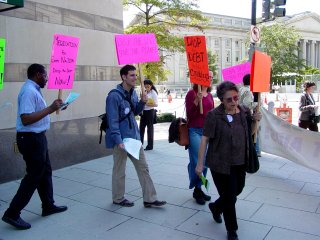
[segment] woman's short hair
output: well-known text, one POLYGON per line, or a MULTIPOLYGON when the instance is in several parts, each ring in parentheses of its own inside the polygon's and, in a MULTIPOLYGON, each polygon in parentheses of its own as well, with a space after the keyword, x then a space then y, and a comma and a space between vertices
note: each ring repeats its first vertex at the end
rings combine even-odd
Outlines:
POLYGON ((227 91, 232 91, 232 90, 237 92, 237 93, 239 92, 237 87, 233 82, 227 81, 225 81, 221 83, 217 86, 217 91, 216 89, 217 96, 220 100, 221 102, 223 99, 223 97, 227 91))
POLYGON ((304 87, 304 91, 308 90, 306 89, 308 88, 316 85, 314 82, 310 81, 305 81, 303 85, 304 87))

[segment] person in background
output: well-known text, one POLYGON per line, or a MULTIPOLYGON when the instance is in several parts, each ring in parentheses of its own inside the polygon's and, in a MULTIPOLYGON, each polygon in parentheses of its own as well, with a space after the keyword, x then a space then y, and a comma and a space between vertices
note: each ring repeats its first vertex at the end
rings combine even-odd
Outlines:
MULTIPOLYGON (((246 74, 243 78, 243 85, 239 90, 239 105, 244 106, 250 109, 251 113, 252 113, 257 110, 258 102, 254 102, 254 96, 252 92, 250 90, 250 74, 246 74)), ((258 157, 261 157, 261 153, 259 141, 260 141, 259 134, 260 131, 258 129, 257 133, 257 137, 256 140, 255 147, 258 157)))
POLYGON ((22 230, 31 228, 31 225, 23 220, 20 216, 21 211, 29 202, 35 190, 37 190, 42 203, 42 216, 46 216, 68 210, 66 206, 56 206, 54 203, 52 179, 52 170, 48 152, 47 139, 45 133, 50 127, 50 119, 49 115, 59 109, 63 102, 59 99, 54 100, 50 106, 47 106, 40 90, 47 84, 47 73, 44 66, 39 64, 33 64, 28 67, 27 74, 28 78, 22 87, 18 96, 18 109, 16 125, 17 134, 16 138, 19 151, 21 153, 26 164, 26 174, 21 181, 18 191, 12 200, 9 207, 5 212, 2 218, 3 221, 17 228, 22 230))
POLYGON ((144 140, 144 135, 146 126, 147 128, 147 143, 148 141, 146 148, 143 150, 147 151, 153 149, 154 137, 154 126, 153 126, 156 116, 156 111, 155 107, 159 106, 158 105, 158 92, 153 83, 151 80, 145 80, 144 83, 148 99, 143 111, 140 121, 140 136, 142 144, 143 144, 144 140))
POLYGON ((315 83, 311 81, 305 81, 304 84, 304 93, 301 95, 299 107, 300 112, 299 121, 299 127, 313 131, 318 132, 318 127, 317 123, 313 123, 310 119, 310 115, 314 114, 318 107, 315 103, 315 102, 314 98, 312 94, 314 90, 316 87, 315 83))
MULTIPOLYGON (((188 150, 189 154, 189 162, 188 166, 189 180, 189 189, 194 189, 193 193, 193 197, 199 205, 204 205, 206 201, 210 201, 211 197, 203 192, 201 188, 202 182, 198 175, 195 172, 195 168, 197 164, 198 160, 198 154, 203 128, 204 122, 207 112, 214 108, 214 104, 213 97, 211 93, 211 87, 201 86, 201 91, 198 91, 198 85, 195 84, 191 90, 187 94, 185 99, 187 120, 188 124, 189 142, 188 150), (203 114, 200 113, 200 102, 202 99, 203 114)), ((207 172, 207 168, 203 168, 203 176, 206 177, 207 172)), ((210 80, 212 80, 212 73, 210 70, 209 75, 210 80)))
POLYGON ((134 206, 134 202, 127 200, 124 195, 125 193, 125 176, 126 162, 128 157, 132 162, 137 173, 142 190, 144 207, 159 207, 165 205, 167 201, 159 201, 157 198, 157 194, 153 182, 149 173, 149 170, 142 145, 139 151, 139 159, 134 158, 134 157, 126 152, 123 139, 130 138, 140 141, 140 135, 137 123, 134 117, 142 112, 147 101, 147 96, 142 91, 142 97, 139 101, 136 91, 134 89, 137 80, 136 69, 133 65, 125 65, 120 70, 120 76, 122 80, 122 83, 118 84, 115 91, 109 93, 106 99, 106 114, 109 128, 106 129, 106 134, 105 139, 107 148, 113 148, 113 160, 114 162, 112 176, 112 194, 113 204, 119 205, 123 207, 130 207, 134 206))
POLYGON ((238 240, 237 232, 238 228, 235 205, 237 200, 237 196, 241 193, 245 185, 245 159, 248 158, 249 146, 249 140, 250 136, 248 126, 247 119, 253 119, 252 129, 254 129, 256 122, 261 119, 261 113, 257 112, 252 115, 249 109, 238 105, 239 95, 237 86, 233 82, 226 81, 221 83, 217 86, 217 96, 221 102, 219 106, 208 112, 204 124, 203 131, 203 135, 201 140, 198 158, 198 162, 195 170, 198 175, 203 174, 204 165, 204 161, 210 169, 215 185, 219 194, 219 198, 216 201, 209 204, 209 208, 216 223, 222 223, 221 213, 224 217, 228 240, 238 240))

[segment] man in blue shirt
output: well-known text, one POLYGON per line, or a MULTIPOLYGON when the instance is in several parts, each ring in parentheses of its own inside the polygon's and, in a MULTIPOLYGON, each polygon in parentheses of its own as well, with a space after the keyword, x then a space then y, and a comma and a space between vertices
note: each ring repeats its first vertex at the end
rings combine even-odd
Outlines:
POLYGON ((121 206, 128 207, 134 206, 134 203, 128 200, 124 197, 125 189, 125 172, 127 157, 129 157, 135 167, 143 193, 144 207, 150 207, 155 206, 157 207, 165 205, 167 202, 157 200, 157 196, 151 176, 150 178, 148 167, 143 149, 143 147, 140 148, 139 159, 136 159, 125 151, 125 147, 123 141, 124 138, 130 138, 140 140, 140 134, 135 116, 142 112, 147 101, 147 97, 144 93, 140 102, 134 89, 137 79, 135 66, 130 65, 126 65, 120 69, 120 75, 122 80, 121 84, 117 85, 117 88, 109 93, 106 100, 106 112, 109 126, 106 130, 106 148, 113 148, 113 158, 114 162, 112 178, 112 193, 113 203, 121 206))
POLYGON ((22 180, 20 186, 9 207, 4 214, 2 218, 3 221, 19 229, 28 229, 32 226, 20 217, 20 212, 29 202, 35 190, 37 190, 42 202, 42 216, 47 216, 56 213, 68 210, 66 206, 58 206, 54 205, 52 180, 52 172, 51 165, 48 153, 47 142, 45 133, 50 127, 50 119, 49 115, 59 109, 63 101, 59 99, 54 100, 52 104, 47 107, 46 103, 41 93, 40 88, 44 88, 47 82, 47 73, 44 66, 37 64, 33 64, 28 67, 27 74, 28 78, 22 87, 18 96, 18 106, 16 127, 17 131, 17 142, 19 150, 26 164, 26 174, 22 180))

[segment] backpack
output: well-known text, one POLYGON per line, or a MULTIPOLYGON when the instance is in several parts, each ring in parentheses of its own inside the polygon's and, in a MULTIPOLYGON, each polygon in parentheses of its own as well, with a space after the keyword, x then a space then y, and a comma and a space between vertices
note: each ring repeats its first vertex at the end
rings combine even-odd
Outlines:
MULTIPOLYGON (((101 121, 100 128, 99 127, 100 131, 99 144, 101 144, 102 140, 102 132, 106 132, 106 131, 109 127, 108 123, 107 114, 105 113, 98 116, 99 117, 101 121)), ((129 113, 124 116, 125 117, 120 118, 119 123, 121 122, 130 116, 131 112, 132 112, 133 106, 131 102, 131 93, 129 97, 126 97, 123 93, 116 89, 112 89, 109 93, 109 94, 113 92, 117 92, 122 96, 123 100, 125 100, 129 102, 130 106, 131 109, 130 109, 129 113)), ((129 123, 131 127, 131 122, 129 122, 129 123)))

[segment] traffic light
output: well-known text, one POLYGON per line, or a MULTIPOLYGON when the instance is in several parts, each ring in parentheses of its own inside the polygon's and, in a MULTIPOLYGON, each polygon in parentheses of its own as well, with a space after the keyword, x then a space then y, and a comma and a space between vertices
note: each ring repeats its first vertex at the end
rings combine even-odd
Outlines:
POLYGON ((284 17, 286 13, 286 9, 284 8, 278 7, 281 6, 287 5, 286 4, 286 0, 274 0, 274 3, 273 3, 275 7, 273 15, 275 17, 284 17))
POLYGON ((265 22, 276 18, 277 17, 284 17, 286 13, 286 9, 279 6, 283 6, 286 5, 286 0, 262 0, 262 22, 265 22), (271 11, 273 8, 273 12, 271 11))

